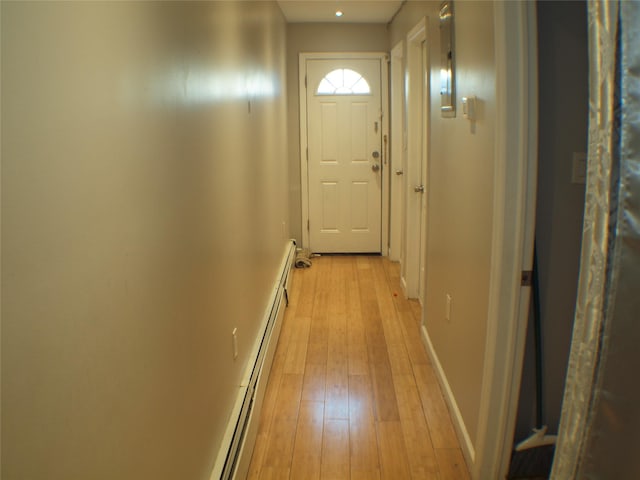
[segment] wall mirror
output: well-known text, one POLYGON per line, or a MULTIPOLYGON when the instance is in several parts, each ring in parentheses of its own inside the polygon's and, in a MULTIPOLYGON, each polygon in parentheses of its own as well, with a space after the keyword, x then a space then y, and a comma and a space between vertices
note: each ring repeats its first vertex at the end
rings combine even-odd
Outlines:
POLYGON ((440 91, 441 101, 441 115, 444 117, 455 117, 456 113, 455 104, 455 88, 454 49, 453 2, 451 0, 442 2, 439 17, 441 62, 441 87, 440 91))

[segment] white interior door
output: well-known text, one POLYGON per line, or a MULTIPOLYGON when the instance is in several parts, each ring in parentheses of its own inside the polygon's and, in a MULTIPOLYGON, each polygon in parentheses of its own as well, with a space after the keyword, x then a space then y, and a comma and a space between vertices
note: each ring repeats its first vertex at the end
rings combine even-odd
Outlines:
POLYGON ((403 241, 406 247, 401 258, 401 282, 405 295, 410 298, 417 298, 423 301, 425 263, 426 221, 426 202, 427 198, 426 183, 428 140, 428 62, 426 56, 426 20, 422 19, 407 35, 407 87, 405 91, 405 100, 407 108, 407 157, 403 176, 404 180, 405 200, 403 241))
POLYGON ((382 174, 381 67, 379 59, 363 59, 350 58, 346 59, 306 59, 308 166, 307 170, 308 190, 308 216, 309 246, 313 252, 381 252, 382 174))
POLYGON ((400 261, 404 257, 403 230, 404 204, 403 200, 404 192, 404 186, 403 179, 406 150, 406 141, 404 97, 403 87, 404 79, 403 52, 404 42, 400 41, 391 51, 391 85, 390 100, 391 110, 390 114, 391 122, 391 156, 390 165, 391 171, 389 175, 390 181, 390 209, 389 232, 389 260, 400 261))

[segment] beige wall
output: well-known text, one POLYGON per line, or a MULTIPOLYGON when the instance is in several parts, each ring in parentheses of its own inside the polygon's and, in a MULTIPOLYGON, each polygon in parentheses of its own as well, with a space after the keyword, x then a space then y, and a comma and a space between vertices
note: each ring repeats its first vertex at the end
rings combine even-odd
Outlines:
POLYGON ((300 142, 299 111, 299 53, 306 52, 389 52, 387 25, 381 24, 287 24, 287 78, 288 90, 287 94, 288 104, 288 151, 290 183, 289 192, 291 236, 301 242, 302 236, 301 213, 300 142))
POLYGON ((264 313, 288 235, 285 82, 285 24, 275 2, 193 3, 132 2, 2 3, 2 479, 33 479, 208 479, 251 347, 264 313), (240 356, 234 362, 230 331, 238 327, 240 356))
POLYGON ((439 2, 408 2, 392 24, 390 33, 391 43, 395 45, 424 15, 428 17, 428 39, 431 62, 431 122, 427 194, 428 211, 425 312, 425 324, 472 441, 475 442, 479 411, 487 318, 492 222, 494 157, 495 91, 495 77, 493 30, 493 8, 490 2, 455 2, 455 52, 457 104, 459 110, 461 96, 477 95, 478 118, 473 125, 458 112, 456 118, 441 118, 439 110, 439 88, 440 66, 438 16, 439 2), (445 299, 447 293, 453 297, 451 322, 445 321, 445 299))

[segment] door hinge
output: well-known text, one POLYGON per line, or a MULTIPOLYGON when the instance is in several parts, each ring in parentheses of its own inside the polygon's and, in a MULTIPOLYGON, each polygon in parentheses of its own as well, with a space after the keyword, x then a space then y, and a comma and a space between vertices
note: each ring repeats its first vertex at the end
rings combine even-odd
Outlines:
POLYGON ((309 158, 309 151, 307 146, 306 151, 306 158, 308 164, 309 158))
POLYGON ((533 272, 530 270, 526 271, 522 271, 521 274, 521 286, 532 286, 533 272))
POLYGON ((305 74, 304 83, 305 88, 307 88, 307 77, 305 74))
POLYGON ((307 224, 307 230, 310 231, 310 222, 308 219, 307 224))

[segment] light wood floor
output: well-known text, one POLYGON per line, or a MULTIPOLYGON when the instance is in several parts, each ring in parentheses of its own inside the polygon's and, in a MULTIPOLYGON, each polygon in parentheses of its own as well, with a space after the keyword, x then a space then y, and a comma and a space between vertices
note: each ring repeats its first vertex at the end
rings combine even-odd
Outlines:
POLYGON ((368 256, 325 256, 314 259, 311 269, 294 270, 290 298, 265 396, 257 440, 248 479, 367 479, 457 479, 468 479, 469 475, 449 415, 433 370, 420 339, 419 324, 419 304, 403 298, 399 282, 399 266, 382 257, 368 256))

